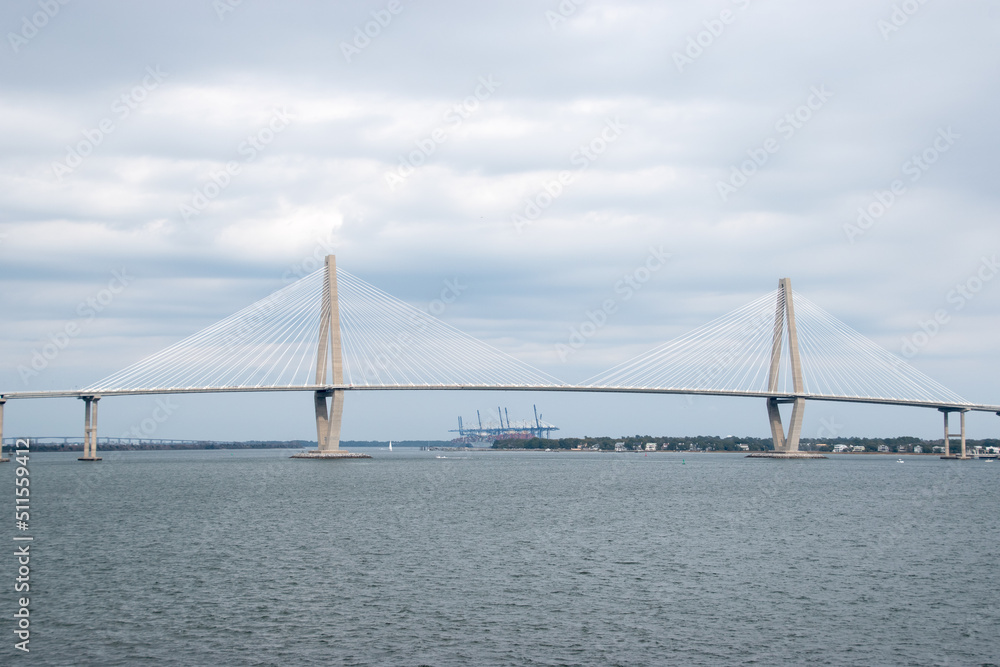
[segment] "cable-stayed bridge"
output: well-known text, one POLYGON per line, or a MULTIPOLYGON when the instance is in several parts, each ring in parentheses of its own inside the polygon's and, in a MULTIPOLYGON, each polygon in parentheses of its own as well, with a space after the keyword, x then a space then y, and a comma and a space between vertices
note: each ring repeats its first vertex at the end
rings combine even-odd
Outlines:
POLYGON ((362 390, 488 390, 652 393, 765 398, 776 452, 797 453, 806 400, 818 400, 914 406, 937 409, 944 414, 946 447, 951 437, 961 437, 961 457, 965 455, 965 412, 982 411, 1000 413, 1000 406, 971 403, 885 350, 791 289, 790 279, 781 279, 777 289, 696 329, 576 385, 568 384, 403 302, 336 266, 335 256, 327 256, 325 267, 155 354, 82 389, 70 391, 5 392, 0 395, 0 438, 2 433, 4 403, 11 399, 78 397, 85 401, 85 460, 99 460, 96 455, 97 403, 102 397, 147 394, 306 391, 314 393, 318 447, 311 457, 336 458, 351 456, 339 448, 344 392, 362 390), (949 434, 948 417, 953 411, 961 414, 961 434, 949 434), (793 405, 787 433, 778 408, 783 402, 793 405))

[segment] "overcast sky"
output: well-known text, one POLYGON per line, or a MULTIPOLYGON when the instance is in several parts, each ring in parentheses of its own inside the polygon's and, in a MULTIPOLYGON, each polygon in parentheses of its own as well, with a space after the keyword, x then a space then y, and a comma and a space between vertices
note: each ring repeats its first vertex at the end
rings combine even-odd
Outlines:
MULTIPOLYGON (((998 404, 1000 280, 995 280, 998 236, 1000 5, 986 0, 955 2, 728 0, 698 2, 570 0, 310 2, 209 0, 144 3, 9 1, 0 6, 0 173, 0 390, 63 389, 88 385, 282 287, 334 251, 342 268, 427 311, 451 280, 464 287, 440 318, 566 381, 576 382, 758 297, 789 276, 799 292, 894 353, 904 353, 913 365, 971 401, 998 404), (564 360, 557 352, 590 311, 610 298, 619 306, 606 325, 564 360), (645 263, 652 251, 672 257, 626 301, 615 285, 645 263), (35 353, 69 327, 64 347, 35 374, 25 374, 35 353)), ((533 403, 567 435, 672 434, 769 435, 763 401, 744 399, 415 392, 348 396, 344 439, 446 438, 457 417, 509 405, 512 418, 527 418, 533 403)), ((147 435, 183 438, 316 438, 308 395, 173 397, 171 415, 147 435)), ((940 434, 940 416, 934 411, 810 403, 803 436, 940 434)), ((4 434, 61 435, 83 432, 79 400, 9 402, 4 434)), ((151 417, 156 398, 108 398, 101 402, 101 435, 120 435, 151 417)), ((973 437, 997 437, 1000 419, 980 412, 968 418, 973 437)))

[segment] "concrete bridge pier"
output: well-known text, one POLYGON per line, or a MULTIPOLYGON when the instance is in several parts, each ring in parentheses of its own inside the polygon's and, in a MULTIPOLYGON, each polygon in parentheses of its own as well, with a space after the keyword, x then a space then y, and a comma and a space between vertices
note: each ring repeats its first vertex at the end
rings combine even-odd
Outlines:
POLYGON ((0 463, 9 462, 9 459, 3 457, 3 423, 4 407, 6 400, 4 397, 0 396, 0 463))
POLYGON ((100 396, 82 396, 81 398, 85 403, 85 428, 84 449, 83 456, 77 459, 81 461, 99 461, 102 459, 96 455, 97 441, 97 409, 100 396))
POLYGON ((336 452, 341 451, 339 447, 340 436, 344 399, 344 390, 327 390, 325 391, 316 391, 314 397, 317 427, 317 452, 336 452), (328 409, 327 399, 331 399, 328 409))
POLYGON ((939 411, 943 413, 944 431, 943 445, 944 445, 943 459, 955 459, 964 460, 969 458, 966 451, 966 437, 965 414, 968 410, 958 409, 939 408, 939 411), (949 416, 950 412, 959 412, 960 416, 960 433, 951 435, 949 425, 949 416), (950 450, 950 440, 954 437, 960 437, 960 452, 957 456, 952 456, 950 450))
POLYGON ((789 399, 781 399, 773 397, 767 400, 767 409, 775 452, 798 452, 805 405, 805 399, 801 398, 789 399), (791 403, 793 407, 787 437, 785 435, 779 409, 779 404, 791 403))

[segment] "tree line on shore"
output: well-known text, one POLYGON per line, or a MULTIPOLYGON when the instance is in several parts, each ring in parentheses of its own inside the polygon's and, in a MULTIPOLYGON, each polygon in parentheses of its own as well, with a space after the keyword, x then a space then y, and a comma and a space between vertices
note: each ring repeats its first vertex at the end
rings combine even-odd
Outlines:
MULTIPOLYGON (((647 435, 617 437, 594 437, 546 439, 541 438, 521 439, 499 439, 492 444, 495 449, 596 449, 604 451, 614 451, 619 443, 626 450, 645 450, 648 443, 657 443, 657 450, 678 451, 774 451, 772 438, 701 436, 669 437, 655 437, 647 435)), ((886 446, 895 453, 900 446, 906 451, 913 451, 914 446, 919 445, 929 454, 934 446, 941 446, 943 439, 927 440, 910 436, 902 436, 891 438, 840 437, 824 439, 804 438, 800 441, 800 451, 831 451, 834 445, 843 444, 851 447, 862 446, 866 452, 878 452, 880 446, 886 446)), ((1000 439, 970 440, 966 446, 1000 447, 1000 439)), ((957 445, 953 441, 952 449, 957 445)))

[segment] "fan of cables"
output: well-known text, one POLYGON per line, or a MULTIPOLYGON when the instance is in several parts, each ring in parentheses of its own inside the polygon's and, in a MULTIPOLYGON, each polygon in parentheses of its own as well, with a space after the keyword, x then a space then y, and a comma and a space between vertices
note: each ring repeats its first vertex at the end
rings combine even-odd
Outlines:
MULTIPOLYGON (((595 387, 759 393, 767 393, 775 327, 775 312, 783 310, 783 292, 775 290, 680 337, 659 346, 587 380, 585 385, 595 387)), ((793 291, 804 393, 812 396, 879 399, 963 405, 967 401, 837 319, 798 293, 793 291)), ((787 327, 783 327, 778 393, 793 393, 787 327)))
MULTIPOLYGON (((234 314, 90 386, 85 391, 106 391, 308 387, 314 384, 326 269, 321 269, 234 314)), ((371 387, 394 386, 549 386, 563 384, 556 379, 337 268, 337 277, 344 377, 346 385, 371 387)))

